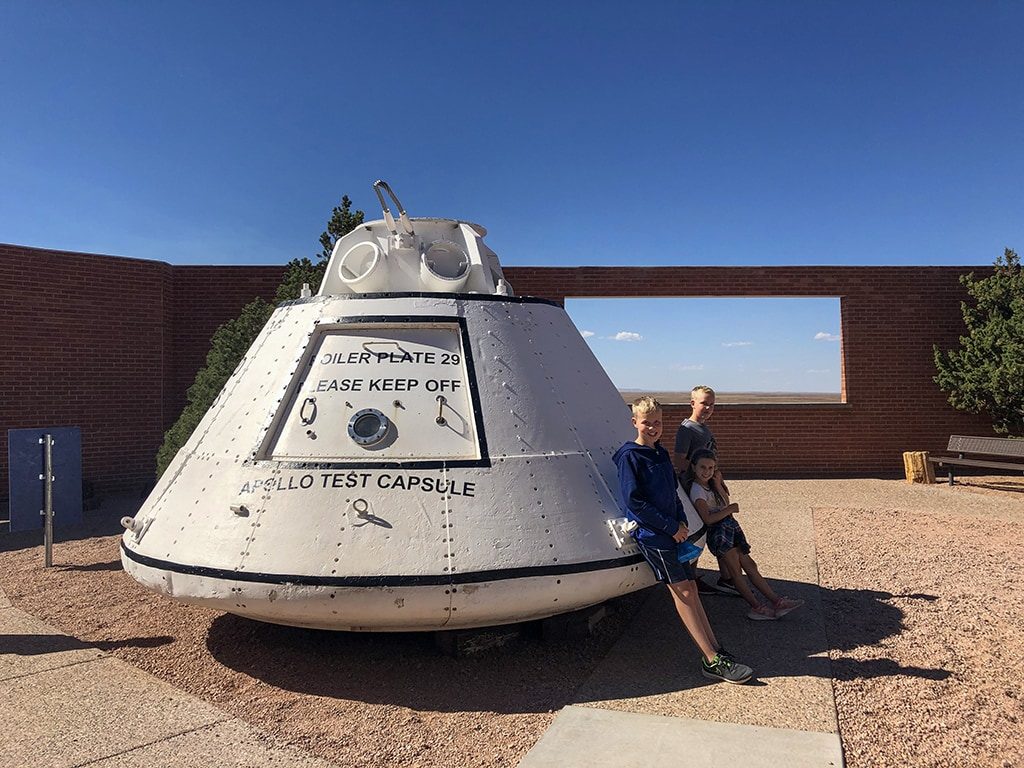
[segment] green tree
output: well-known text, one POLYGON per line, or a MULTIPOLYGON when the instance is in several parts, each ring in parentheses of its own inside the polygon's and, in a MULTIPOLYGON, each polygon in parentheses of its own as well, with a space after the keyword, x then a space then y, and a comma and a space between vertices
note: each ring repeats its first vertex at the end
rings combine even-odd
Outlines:
POLYGON ((174 457, 191 435, 242 358, 273 312, 273 306, 262 299, 258 298, 245 306, 238 317, 223 324, 214 332, 204 366, 197 373, 194 381, 187 391, 187 404, 171 428, 165 434, 164 440, 157 454, 157 476, 161 476, 174 457))
POLYGON ((333 207, 331 218, 327 221, 327 229, 320 236, 321 252, 315 256, 315 262, 307 258, 294 259, 288 263, 285 277, 278 289, 275 298, 276 303, 299 298, 303 282, 308 284, 315 293, 321 282, 335 244, 339 239, 353 230, 364 222, 364 213, 360 210, 352 211, 352 202, 347 195, 342 197, 340 206, 333 207))
POLYGON ((321 234, 319 239, 322 249, 317 258, 323 262, 330 258, 335 244, 339 239, 353 230, 364 222, 364 214, 362 210, 351 211, 352 202, 347 195, 343 195, 340 206, 333 207, 332 215, 327 224, 327 230, 321 234))
POLYGON ((1003 256, 997 258, 993 274, 977 280, 973 272, 960 278, 972 300, 960 305, 968 334, 960 337, 960 348, 945 352, 934 346, 934 357, 938 375, 933 379, 949 396, 949 402, 957 409, 975 413, 989 412, 996 433, 1024 437, 1024 271, 1017 253, 1007 247, 1003 256))
MULTIPOLYGON (((198 372, 187 393, 187 404, 165 437, 157 455, 157 476, 161 476, 174 457, 191 435, 272 314, 274 307, 259 297, 245 306, 238 317, 221 325, 213 335, 205 364, 198 372)), ((316 263, 307 258, 294 259, 287 264, 286 274, 275 295, 275 304, 299 298, 303 283, 308 283, 314 292, 318 289, 335 242, 364 222, 364 214, 361 210, 351 211, 351 199, 343 195, 340 206, 333 207, 332 215, 319 239, 323 250, 316 257, 316 263)))

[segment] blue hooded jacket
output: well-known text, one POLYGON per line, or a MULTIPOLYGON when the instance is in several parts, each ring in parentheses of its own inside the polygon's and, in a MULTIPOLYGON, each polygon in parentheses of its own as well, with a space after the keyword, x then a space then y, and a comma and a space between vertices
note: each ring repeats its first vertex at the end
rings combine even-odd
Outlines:
POLYGON ((639 526, 634 533, 635 537, 646 545, 662 549, 674 549, 677 545, 673 538, 678 531, 681 523, 686 524, 685 510, 677 494, 677 478, 668 453, 658 442, 653 448, 640 445, 634 442, 627 442, 614 454, 613 459, 617 466, 622 501, 628 518, 637 522, 639 526))

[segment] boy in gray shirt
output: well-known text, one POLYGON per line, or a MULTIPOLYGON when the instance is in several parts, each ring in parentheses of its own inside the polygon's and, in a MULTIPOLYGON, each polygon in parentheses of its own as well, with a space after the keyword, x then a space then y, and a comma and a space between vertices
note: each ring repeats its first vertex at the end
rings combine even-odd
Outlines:
MULTIPOLYGON (((681 423, 676 433, 673 459, 681 482, 687 478, 691 457, 699 450, 710 450, 717 455, 717 444, 713 433, 705 423, 713 413, 715 402, 715 392, 710 386, 698 385, 691 390, 691 416, 681 423)), ((739 595, 729 576, 725 563, 719 558, 719 567, 720 573, 717 584, 711 585, 698 578, 698 587, 725 594, 739 595)), ((716 470, 719 481, 722 474, 716 470)))

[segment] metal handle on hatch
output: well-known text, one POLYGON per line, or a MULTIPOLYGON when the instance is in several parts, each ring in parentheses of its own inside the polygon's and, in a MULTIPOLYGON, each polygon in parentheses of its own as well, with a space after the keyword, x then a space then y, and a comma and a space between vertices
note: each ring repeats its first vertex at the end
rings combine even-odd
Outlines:
POLYGON ((382 188, 391 199, 398 210, 402 227, 407 234, 415 234, 410 220, 404 208, 391 188, 385 180, 378 180, 374 183, 373 187, 382 208, 385 220, 392 234, 397 235, 398 231, 395 221, 381 191, 382 188))
POLYGON ((315 398, 311 397, 307 397, 304 402, 300 410, 300 418, 303 425, 310 425, 315 421, 317 414, 317 408, 315 398), (307 416, 307 406, 309 406, 309 413, 307 416))

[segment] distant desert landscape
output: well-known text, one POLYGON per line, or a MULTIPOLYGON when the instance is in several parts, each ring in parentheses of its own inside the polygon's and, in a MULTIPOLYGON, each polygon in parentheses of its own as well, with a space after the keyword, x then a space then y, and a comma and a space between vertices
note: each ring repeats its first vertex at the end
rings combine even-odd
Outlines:
MULTIPOLYGON (((802 404, 841 403, 841 395, 837 392, 725 392, 716 390, 716 404, 802 404)), ((620 393, 626 403, 630 403, 638 397, 645 394, 651 394, 663 404, 688 404, 690 400, 690 391, 661 391, 629 390, 619 389, 620 393)))

